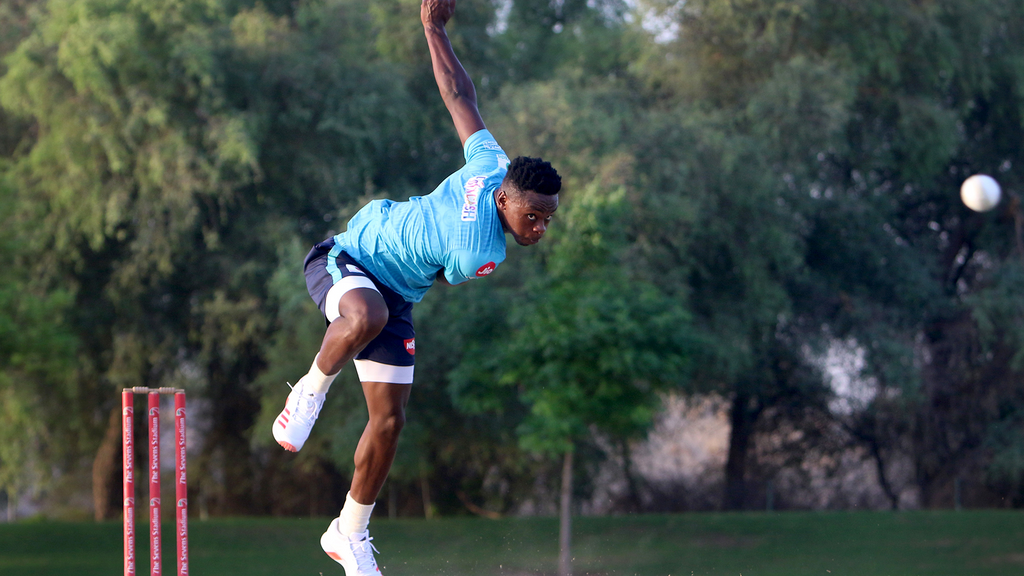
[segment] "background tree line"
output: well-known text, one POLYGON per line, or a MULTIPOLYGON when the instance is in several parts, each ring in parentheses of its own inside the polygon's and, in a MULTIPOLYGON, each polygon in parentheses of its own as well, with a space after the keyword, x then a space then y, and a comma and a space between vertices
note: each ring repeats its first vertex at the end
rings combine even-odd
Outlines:
MULTIPOLYGON (((509 250, 508 263, 489 281, 431 293, 416 310, 420 353, 409 421, 387 494, 389 514, 512 513, 523 499, 556 491, 563 466, 576 473, 575 494, 587 495, 600 462, 620 456, 630 488, 621 510, 651 509, 642 480, 628 469, 630 447, 649 429, 663 393, 720 395, 727 400, 731 432, 719 506, 732 510, 759 505, 764 482, 852 451, 871 461, 891 505, 950 506, 956 488, 968 480, 975 505, 1024 505, 1024 304, 1024 219, 1019 202, 1024 126, 1024 6, 1009 0, 954 1, 696 0, 465 1, 450 28, 456 50, 476 82, 484 119, 510 155, 544 156, 564 175, 563 207, 546 246, 509 250), (1008 197, 992 214, 972 214, 958 201, 959 182, 977 171, 996 176, 1008 197), (856 395, 837 389, 824 358, 836 353, 856 359, 856 395), (901 481, 919 497, 906 502, 901 481)), ((185 387, 203 428, 194 459, 192 488, 204 514, 327 514, 340 504, 364 410, 353 372, 339 377, 310 444, 296 457, 274 447, 268 430, 289 382, 305 371, 323 331, 301 279, 301 260, 310 245, 337 231, 366 199, 424 194, 461 163, 461 150, 432 78, 414 0, 244 1, 240 0, 13 0, 0 5, 0 387, 0 485, 10 502, 40 498, 53 514, 91 508, 99 519, 116 514, 120 451, 117 389, 137 385, 185 387)))

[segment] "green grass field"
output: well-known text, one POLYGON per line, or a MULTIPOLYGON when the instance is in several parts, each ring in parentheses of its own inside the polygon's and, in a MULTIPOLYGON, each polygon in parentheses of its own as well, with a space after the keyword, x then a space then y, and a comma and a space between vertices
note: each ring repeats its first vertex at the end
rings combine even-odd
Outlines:
MULTIPOLYGON (((573 548, 575 575, 705 576, 799 576, 1024 575, 1024 513, 1005 511, 934 512, 766 513, 653 515, 575 519, 573 548)), ((553 518, 502 519, 453 518, 433 520, 373 520, 371 532, 382 555, 378 556, 384 575, 520 576, 554 574, 557 560, 557 521, 553 518)), ((238 518, 190 523, 191 574, 195 576, 322 575, 344 576, 342 569, 319 550, 319 537, 329 520, 238 518)), ((32 522, 0 525, 0 573, 4 576, 109 576, 121 573, 122 544, 120 523, 32 522)), ((165 574, 174 574, 172 527, 164 527, 165 574)), ((148 574, 148 548, 144 539, 139 545, 139 576, 148 574)))

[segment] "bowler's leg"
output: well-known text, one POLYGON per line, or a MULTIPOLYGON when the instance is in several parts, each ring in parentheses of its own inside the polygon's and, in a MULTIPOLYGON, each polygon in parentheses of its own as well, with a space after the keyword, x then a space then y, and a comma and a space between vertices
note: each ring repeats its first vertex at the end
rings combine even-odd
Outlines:
POLYGON ((362 386, 369 413, 369 419, 358 444, 354 457, 355 467, 350 490, 351 495, 356 502, 365 505, 374 503, 386 479, 395 456, 399 435, 405 422, 405 407, 410 395, 411 385, 374 382, 363 382, 362 386))
POLYGON ((379 576, 369 535, 368 526, 374 503, 389 472, 395 456, 399 435, 405 421, 405 407, 409 398, 411 385, 366 381, 362 385, 369 413, 369 419, 358 444, 355 454, 355 469, 350 490, 340 514, 331 524, 321 538, 321 546, 329 556, 342 564, 348 576, 379 576))

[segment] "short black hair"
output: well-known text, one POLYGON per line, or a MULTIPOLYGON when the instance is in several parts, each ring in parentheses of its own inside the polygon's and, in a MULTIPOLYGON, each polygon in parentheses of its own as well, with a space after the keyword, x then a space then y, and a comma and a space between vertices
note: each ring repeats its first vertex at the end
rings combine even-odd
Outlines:
POLYGON ((552 196, 559 193, 561 186, 561 178, 551 164, 539 158, 524 157, 520 156, 512 160, 504 180, 519 192, 532 191, 544 195, 552 196))

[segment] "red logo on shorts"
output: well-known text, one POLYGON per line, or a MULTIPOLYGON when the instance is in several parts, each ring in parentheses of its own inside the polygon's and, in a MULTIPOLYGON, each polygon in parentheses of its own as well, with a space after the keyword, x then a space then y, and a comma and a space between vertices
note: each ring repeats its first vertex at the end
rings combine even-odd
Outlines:
POLYGON ((405 339, 404 342, 406 351, 411 355, 415 355, 415 339, 405 339))
POLYGON ((476 276, 481 277, 486 276, 490 274, 495 270, 496 266, 495 262, 490 262, 480 267, 476 272, 476 276))

